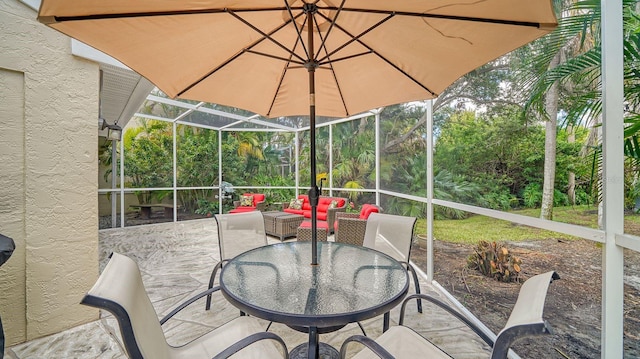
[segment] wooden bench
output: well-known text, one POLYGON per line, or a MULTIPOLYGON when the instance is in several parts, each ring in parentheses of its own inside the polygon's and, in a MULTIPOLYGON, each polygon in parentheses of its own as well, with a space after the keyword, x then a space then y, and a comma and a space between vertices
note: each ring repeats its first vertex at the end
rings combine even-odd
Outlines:
POLYGON ((135 208, 140 208, 140 218, 145 219, 151 219, 151 209, 154 207, 159 207, 164 209, 164 217, 169 218, 173 218, 173 211, 174 207, 173 204, 141 204, 137 205, 130 205, 130 207, 135 208))

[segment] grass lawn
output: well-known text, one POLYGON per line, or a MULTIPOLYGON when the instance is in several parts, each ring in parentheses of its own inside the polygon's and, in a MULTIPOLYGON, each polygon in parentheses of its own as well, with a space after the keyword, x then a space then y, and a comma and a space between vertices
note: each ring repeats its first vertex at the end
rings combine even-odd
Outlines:
MULTIPOLYGON (((472 215, 471 217, 461 220, 434 220, 434 237, 439 240, 458 243, 475 243, 480 240, 495 241, 502 241, 509 240, 514 241, 535 240, 551 238, 574 239, 575 237, 560 233, 525 226, 506 221, 478 215, 472 215)), ((593 228, 597 228, 597 207, 591 206, 569 206, 554 208, 554 221, 569 223, 593 228)), ((640 215, 628 213, 625 217, 625 233, 636 235, 640 235, 640 215)), ((539 217, 539 209, 525 209, 511 212, 524 216, 539 217)), ((426 219, 419 219, 416 228, 416 234, 426 234, 426 219)))

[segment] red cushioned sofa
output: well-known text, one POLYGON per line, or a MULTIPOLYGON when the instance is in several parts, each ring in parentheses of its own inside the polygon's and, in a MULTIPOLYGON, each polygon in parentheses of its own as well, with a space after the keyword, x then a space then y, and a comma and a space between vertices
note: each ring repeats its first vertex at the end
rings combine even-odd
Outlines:
POLYGON ((262 211, 266 208, 266 198, 265 194, 253 193, 244 193, 241 197, 241 201, 234 201, 235 208, 228 213, 239 213, 253 211, 257 210, 262 211), (242 202, 242 197, 246 196, 252 196, 252 202, 250 206, 242 202))
MULTIPOLYGON (((317 211, 317 218, 318 222, 326 222, 328 227, 328 233, 333 233, 334 231, 333 225, 335 221, 336 212, 346 212, 346 207, 348 202, 346 198, 338 197, 334 197, 320 196, 317 211), (332 201, 336 201, 334 207, 330 209, 332 201)), ((290 203, 283 203, 283 211, 289 213, 302 215, 306 218, 311 218, 311 207, 309 202, 308 195, 300 195, 296 198, 302 201, 301 208, 299 209, 289 208, 290 203)))

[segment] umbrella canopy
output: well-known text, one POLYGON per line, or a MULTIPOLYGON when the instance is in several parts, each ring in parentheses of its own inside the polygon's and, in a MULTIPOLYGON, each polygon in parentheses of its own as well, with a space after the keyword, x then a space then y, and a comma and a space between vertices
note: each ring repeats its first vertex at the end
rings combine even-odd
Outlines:
POLYGON ((309 114, 310 120, 312 232, 315 241, 315 209, 319 193, 315 181, 315 116, 345 117, 386 105, 433 98, 462 75, 553 30, 557 23, 550 0, 459 0, 455 2, 440 0, 419 1, 415 0, 229 0, 225 1, 187 0, 42 0, 38 19, 49 26, 110 55, 148 79, 169 96, 228 105, 249 110, 267 117, 309 114))
POLYGON ((357 0, 339 1, 332 0, 306 1, 315 4, 313 38, 315 59, 309 59, 308 23, 303 0, 188 1, 152 0, 43 0, 39 13, 40 21, 119 60, 152 82, 168 96, 222 104, 245 109, 269 117, 310 114, 304 94, 308 92, 307 63, 315 60, 316 114, 333 117, 345 117, 386 105, 433 98, 462 75, 549 32, 557 25, 550 0, 462 0, 454 2, 442 0, 420 1, 357 0))

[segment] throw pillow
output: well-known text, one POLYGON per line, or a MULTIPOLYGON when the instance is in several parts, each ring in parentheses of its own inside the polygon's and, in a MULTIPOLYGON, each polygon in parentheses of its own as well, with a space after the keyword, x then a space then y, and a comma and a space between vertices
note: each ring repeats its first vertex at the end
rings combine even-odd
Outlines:
POLYGON ((329 205, 328 208, 331 209, 337 208, 338 204, 338 201, 336 200, 332 200, 329 205))
POLYGON ((240 206, 245 206, 252 207, 253 205, 253 196, 249 195, 243 195, 241 198, 240 202, 240 206))
POLYGON ((297 210, 301 210, 302 209, 303 201, 302 199, 292 199, 289 204, 289 208, 297 210))

